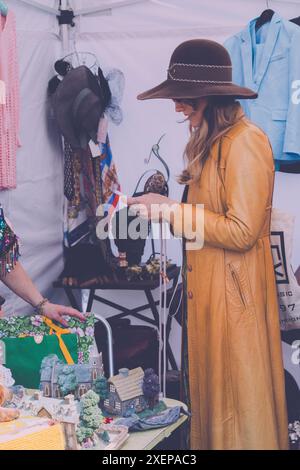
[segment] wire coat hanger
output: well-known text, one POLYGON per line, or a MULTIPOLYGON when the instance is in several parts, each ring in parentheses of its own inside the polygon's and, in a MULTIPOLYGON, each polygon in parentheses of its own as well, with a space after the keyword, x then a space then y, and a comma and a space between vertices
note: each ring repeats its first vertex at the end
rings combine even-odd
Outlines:
POLYGON ((74 69, 75 68, 84 65, 89 68, 89 69, 95 73, 97 73, 99 66, 98 60, 95 54, 94 54, 90 52, 82 52, 75 50, 72 52, 65 56, 62 60, 70 63, 74 69))

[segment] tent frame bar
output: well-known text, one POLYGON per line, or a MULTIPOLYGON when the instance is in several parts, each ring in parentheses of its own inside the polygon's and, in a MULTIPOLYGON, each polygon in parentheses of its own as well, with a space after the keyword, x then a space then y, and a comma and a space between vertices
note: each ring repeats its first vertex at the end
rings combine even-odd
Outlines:
MULTIPOLYGON (((121 0, 123 1, 118 1, 111 3, 102 4, 102 6, 96 7, 85 8, 74 11, 74 16, 78 16, 99 13, 111 10, 136 4, 148 2, 150 0, 121 0)), ((44 5, 36 0, 16 0, 21 3, 26 4, 34 8, 51 14, 55 16, 59 16, 60 9, 64 10, 69 7, 63 8, 62 6, 58 9, 44 5)), ((69 2, 62 1, 62 3, 67 3, 69 2)))
POLYGON ((148 0, 122 0, 124 1, 119 1, 112 3, 108 3, 101 5, 103 6, 86 8, 74 11, 75 16, 94 14, 103 12, 115 9, 116 8, 120 8, 136 4, 144 3, 150 1, 148 0))
POLYGON ((51 14, 55 16, 57 16, 59 12, 56 8, 50 7, 43 4, 35 0, 18 0, 19 3, 23 3, 28 5, 34 8, 51 14))
MULTIPOLYGON (((103 13, 118 8, 124 7, 135 4, 145 3, 151 0, 127 0, 117 1, 113 3, 106 3, 101 6, 88 8, 83 9, 74 11, 69 4, 69 0, 60 0, 58 9, 46 6, 42 4, 36 0, 16 0, 19 2, 30 6, 41 11, 43 11, 55 16, 59 19, 63 12, 67 10, 73 13, 73 17, 99 13, 103 13)), ((61 36, 62 40, 63 54, 65 57, 69 52, 69 26, 74 26, 74 22, 70 24, 60 24, 61 36)))

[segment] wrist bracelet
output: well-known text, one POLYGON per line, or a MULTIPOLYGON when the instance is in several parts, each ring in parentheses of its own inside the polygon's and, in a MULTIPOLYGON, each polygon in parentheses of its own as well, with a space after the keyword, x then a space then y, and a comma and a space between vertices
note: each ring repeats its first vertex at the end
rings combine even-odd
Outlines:
POLYGON ((44 298, 39 304, 34 307, 34 310, 36 315, 40 315, 43 316, 44 314, 44 308, 45 304, 49 302, 50 301, 46 298, 44 298))

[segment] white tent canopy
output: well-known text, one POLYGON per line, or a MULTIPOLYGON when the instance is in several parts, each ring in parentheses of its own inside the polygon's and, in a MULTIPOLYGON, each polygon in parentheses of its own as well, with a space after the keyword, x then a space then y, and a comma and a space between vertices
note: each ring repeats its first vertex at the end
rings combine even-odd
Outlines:
MULTIPOLYGON (((122 104, 124 119, 119 128, 111 124, 110 135, 113 155, 117 166, 123 192, 131 194, 138 178, 145 169, 144 159, 162 134, 166 134, 161 146, 162 154, 170 166, 172 176, 170 186, 172 199, 181 198, 182 189, 176 182, 176 177, 182 169, 182 153, 189 133, 186 124, 178 124, 173 103, 166 101, 137 102, 136 95, 164 80, 171 53, 180 42, 190 38, 203 37, 221 42, 242 28, 251 19, 259 15, 266 7, 267 2, 260 0, 213 0, 209 2, 202 0, 146 0, 138 4, 109 10, 102 14, 85 15, 75 18, 76 28, 70 28, 70 51, 88 51, 94 53, 104 71, 114 68, 122 69, 126 80, 125 94, 122 104)), ((22 262, 43 294, 57 301, 66 302, 62 292, 54 292, 51 285, 63 269, 63 164, 60 138, 49 110, 46 93, 48 81, 54 74, 54 63, 63 53, 58 23, 55 16, 24 4, 18 0, 6 0, 7 5, 16 13, 17 21, 21 90, 21 140, 22 146, 17 155, 18 187, 13 191, 2 191, 1 202, 21 239, 22 262)), ((275 206, 297 215, 295 238, 300 239, 300 221, 297 204, 300 198, 299 175, 276 174, 275 206)), ((287 19, 300 15, 300 2, 268 1, 269 6, 287 19)), ((1 286, 1 293, 7 300, 6 309, 8 313, 28 313, 31 309, 1 286)), ((70 0, 69 4, 76 10, 121 2, 105 0, 70 0)), ((168 255, 180 264, 180 246, 178 240, 169 242, 168 255)), ((293 262, 295 270, 300 264, 300 244, 294 249, 293 262)), ((57 8, 59 2, 54 0, 36 0, 46 6, 57 8)), ((124 304, 130 306, 132 301, 128 295, 121 293, 124 304)), ((110 308, 105 308, 102 314, 111 314, 110 308)), ((108 299, 116 294, 107 292, 108 299)), ((134 302, 141 301, 137 293, 134 302)))

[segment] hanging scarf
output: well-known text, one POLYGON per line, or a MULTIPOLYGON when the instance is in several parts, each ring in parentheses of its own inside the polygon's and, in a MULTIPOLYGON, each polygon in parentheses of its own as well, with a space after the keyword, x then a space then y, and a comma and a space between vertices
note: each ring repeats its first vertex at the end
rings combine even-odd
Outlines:
POLYGON ((18 238, 14 233, 5 220, 3 210, 0 205, 0 276, 4 278, 7 273, 10 273, 15 266, 18 260, 20 255, 19 250, 18 238))

